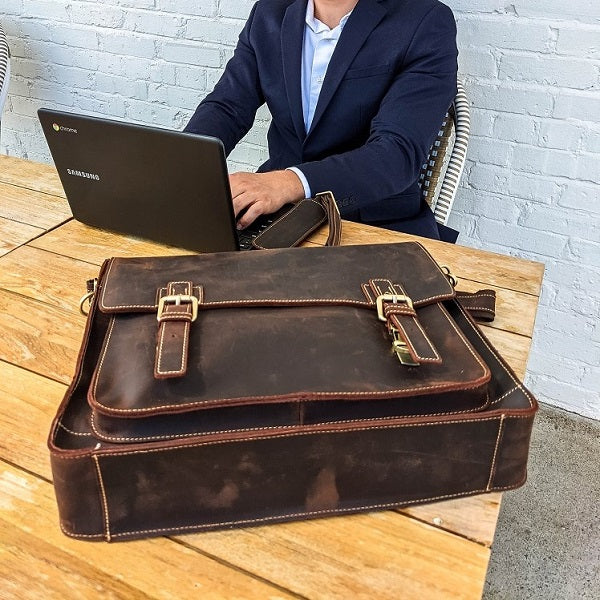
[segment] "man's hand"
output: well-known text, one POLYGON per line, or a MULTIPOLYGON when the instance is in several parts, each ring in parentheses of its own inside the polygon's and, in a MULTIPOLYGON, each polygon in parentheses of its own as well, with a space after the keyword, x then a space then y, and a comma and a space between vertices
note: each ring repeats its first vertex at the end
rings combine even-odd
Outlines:
POLYGON ((237 217, 245 208, 246 211, 238 221, 237 229, 242 229, 248 226, 261 214, 269 214, 275 212, 285 204, 304 198, 304 190, 301 181, 293 171, 283 170, 264 173, 255 173, 239 172, 231 174, 229 178, 233 201, 234 212, 237 217))

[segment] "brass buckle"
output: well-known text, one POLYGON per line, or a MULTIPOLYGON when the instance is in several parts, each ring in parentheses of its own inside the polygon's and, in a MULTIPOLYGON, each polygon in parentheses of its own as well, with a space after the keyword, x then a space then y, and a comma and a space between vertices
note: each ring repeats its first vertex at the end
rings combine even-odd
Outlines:
POLYGON ((397 329, 391 326, 390 330, 393 338, 392 348, 402 365, 409 366, 419 366, 419 363, 415 362, 410 353, 407 345, 402 338, 401 338, 397 329))
POLYGON ((191 320, 192 322, 196 320, 198 312, 198 300, 195 296, 179 294, 177 295, 168 295, 160 298, 159 300, 157 314, 157 320, 160 321, 164 310, 165 304, 171 304, 179 306, 183 303, 191 303, 192 307, 192 316, 191 320))
POLYGON ((378 318, 380 321, 387 322, 387 319, 384 314, 383 309, 383 302, 401 303, 405 303, 409 309, 414 310, 413 305, 411 298, 405 295, 397 294, 380 294, 376 299, 376 303, 378 318))

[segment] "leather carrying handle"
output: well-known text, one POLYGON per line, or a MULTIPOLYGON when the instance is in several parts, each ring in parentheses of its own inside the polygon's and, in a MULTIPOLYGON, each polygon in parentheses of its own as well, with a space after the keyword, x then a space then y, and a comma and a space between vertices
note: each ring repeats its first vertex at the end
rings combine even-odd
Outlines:
POLYGON ((298 202, 286 213, 256 237, 252 243, 255 248, 263 249, 286 248, 297 246, 322 224, 327 223, 329 227, 329 233, 325 246, 336 246, 340 244, 341 238, 341 219, 335 199, 331 192, 318 193, 314 198, 305 199, 298 202))
POLYGON ((325 246, 339 246, 341 242, 342 225, 341 218, 338 207, 332 192, 328 191, 316 195, 315 199, 319 202, 325 211, 327 220, 329 227, 329 233, 325 246))

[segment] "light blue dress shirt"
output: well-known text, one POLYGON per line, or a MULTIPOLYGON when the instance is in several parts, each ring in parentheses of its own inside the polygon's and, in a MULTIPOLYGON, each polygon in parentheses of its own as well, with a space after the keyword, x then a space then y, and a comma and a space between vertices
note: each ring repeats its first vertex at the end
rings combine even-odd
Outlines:
MULTIPOLYGON (((314 0, 309 0, 307 6, 304 33, 301 72, 301 82, 302 102, 305 130, 309 131, 314 115, 319 96, 329 63, 343 29, 352 11, 345 15, 337 26, 332 29, 314 17, 314 0)), ((309 184, 305 176, 298 167, 289 167, 300 178, 307 198, 312 196, 309 184)))

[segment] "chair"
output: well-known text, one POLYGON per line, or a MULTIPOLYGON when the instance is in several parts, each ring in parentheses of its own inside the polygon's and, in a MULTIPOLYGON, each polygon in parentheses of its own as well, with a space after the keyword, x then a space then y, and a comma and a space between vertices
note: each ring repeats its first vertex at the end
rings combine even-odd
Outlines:
POLYGON ((419 183, 423 196, 430 206, 441 230, 446 229, 447 222, 454 202, 462 173, 464 169, 470 128, 470 113, 468 100, 462 83, 457 80, 457 94, 442 123, 436 139, 433 144, 426 162, 422 167, 419 179, 419 183))
POLYGON ((6 37, 2 27, 0 24, 0 121, 7 95, 10 76, 10 53, 6 37))

